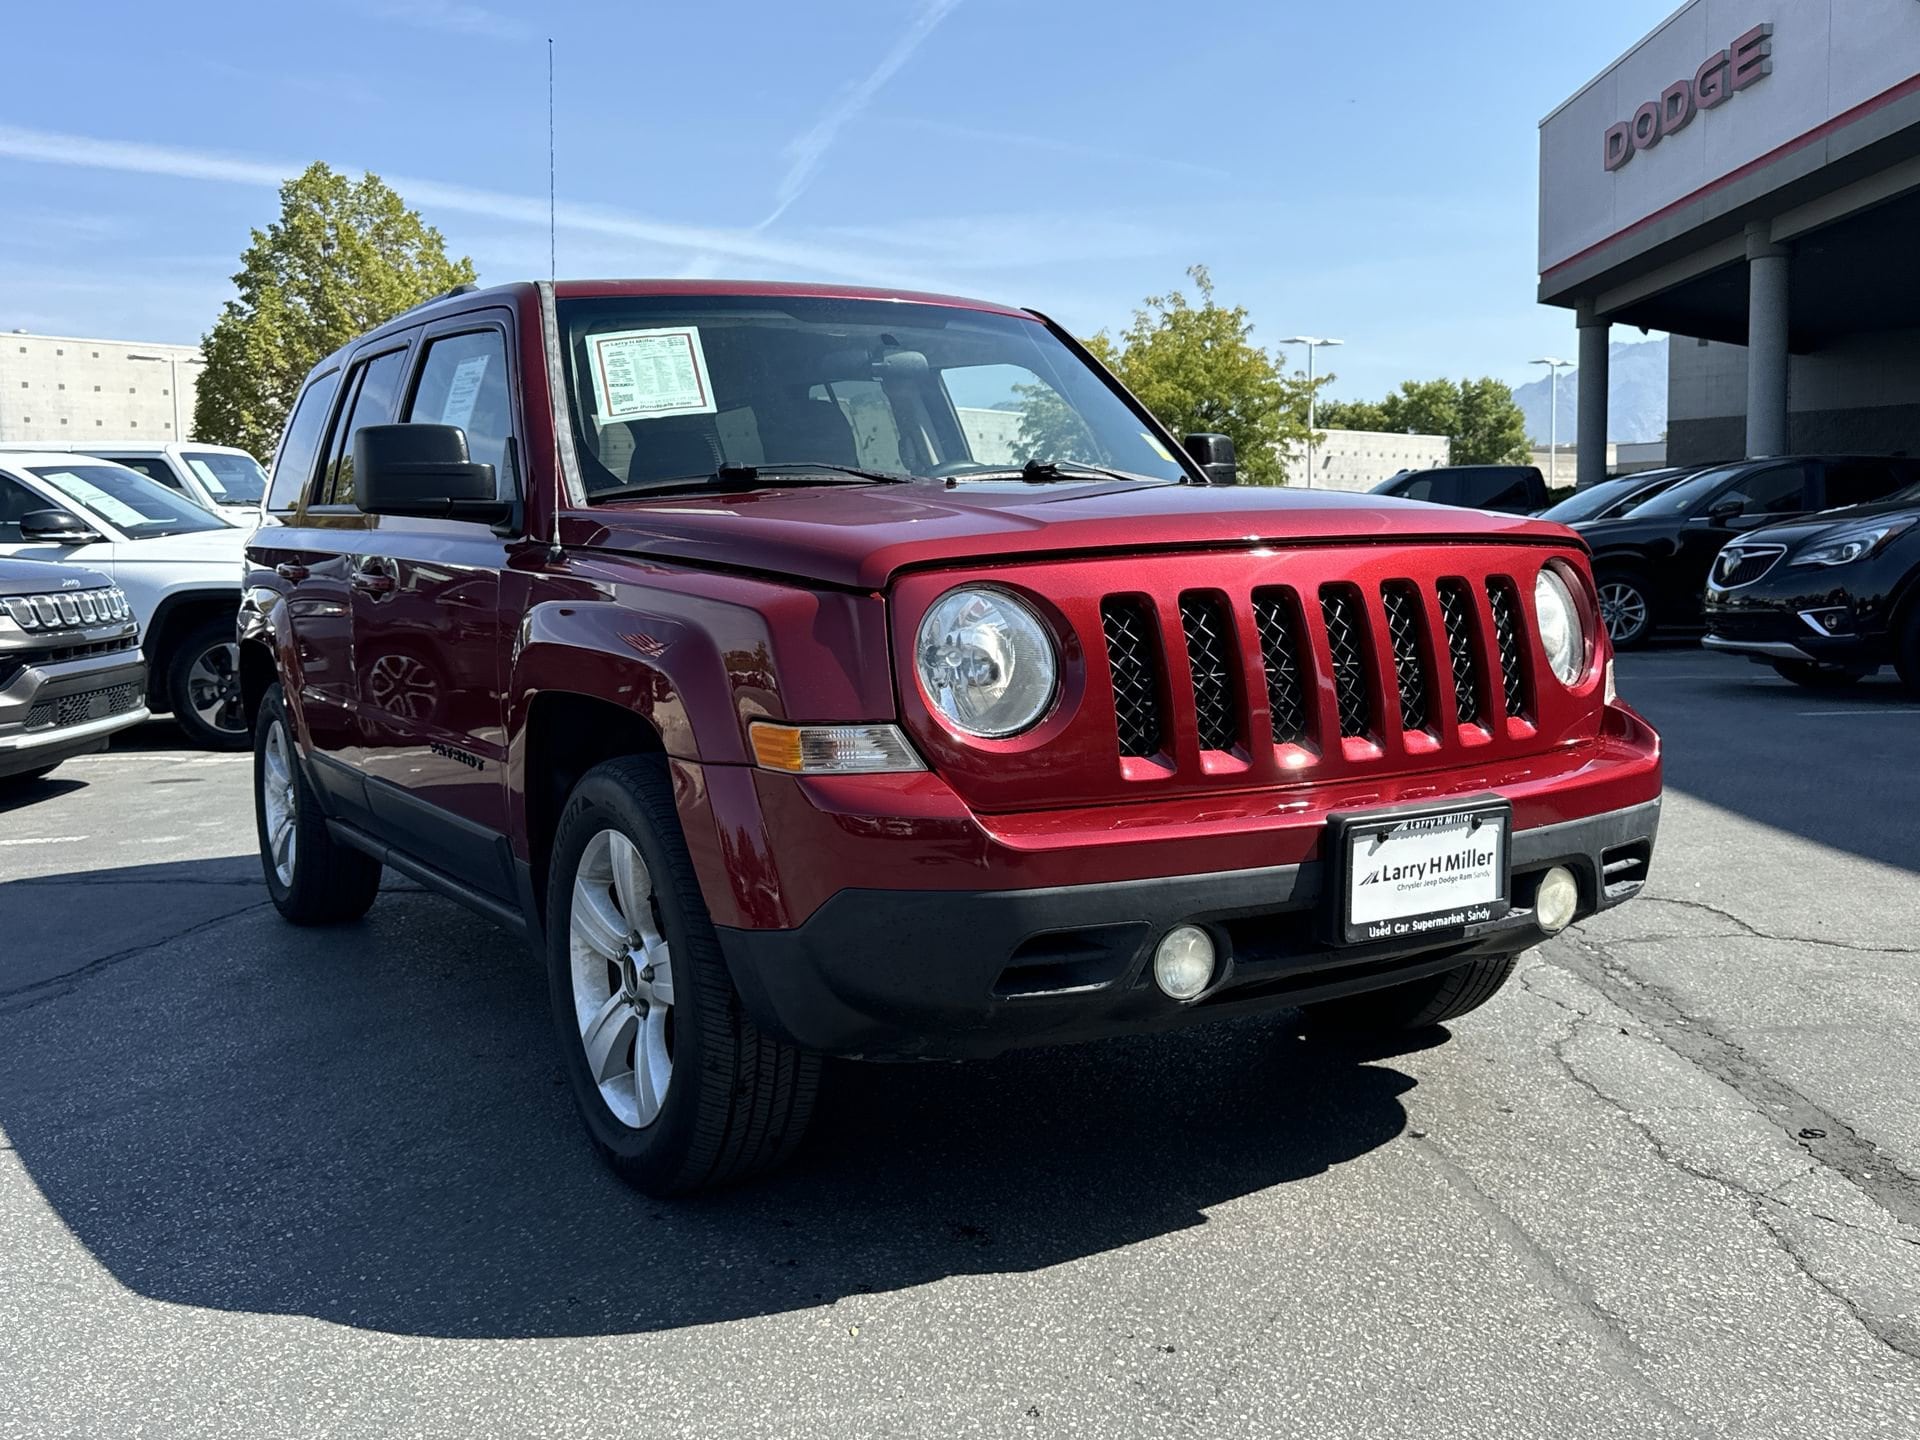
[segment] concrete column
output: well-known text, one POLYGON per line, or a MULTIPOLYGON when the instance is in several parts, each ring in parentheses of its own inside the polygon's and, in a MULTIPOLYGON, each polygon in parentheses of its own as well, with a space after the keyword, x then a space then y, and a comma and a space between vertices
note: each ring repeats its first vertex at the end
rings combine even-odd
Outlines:
POLYGON ((1789 250, 1772 242, 1769 227, 1763 222, 1747 227, 1749 283, 1747 433, 1746 452, 1749 459, 1786 454, 1789 449, 1788 381, 1789 371, 1789 250))
POLYGON ((1585 305, 1578 310, 1577 486, 1583 488, 1607 478, 1607 427, 1609 388, 1610 322, 1585 305))

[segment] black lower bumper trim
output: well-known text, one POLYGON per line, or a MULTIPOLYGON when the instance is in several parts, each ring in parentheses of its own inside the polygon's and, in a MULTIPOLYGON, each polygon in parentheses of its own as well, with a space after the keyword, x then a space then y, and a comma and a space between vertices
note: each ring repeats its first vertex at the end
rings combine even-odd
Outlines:
POLYGON ((1482 955, 1515 953, 1543 939, 1531 910, 1533 885, 1551 865, 1567 865, 1580 883, 1582 917, 1626 900, 1643 884, 1657 831, 1660 801, 1576 821, 1515 832, 1512 843, 1515 909, 1504 918, 1412 944, 1333 948, 1321 920, 1322 868, 1319 863, 1047 889, 992 891, 845 890, 836 894, 800 927, 787 930, 718 930, 735 984, 758 1025, 810 1050, 869 1058, 979 1058, 1023 1045, 1061 1043, 1306 1003, 1435 974, 1482 955), (1153 947, 1166 930, 1180 923, 1200 924, 1213 936, 1222 957, 1211 989, 1182 1005, 1163 996, 1149 975, 1153 947))

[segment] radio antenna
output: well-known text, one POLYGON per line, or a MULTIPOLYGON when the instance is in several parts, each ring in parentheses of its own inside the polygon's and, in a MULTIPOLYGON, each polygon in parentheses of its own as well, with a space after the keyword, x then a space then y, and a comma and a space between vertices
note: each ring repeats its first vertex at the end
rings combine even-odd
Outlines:
POLYGON ((550 36, 547 41, 548 51, 549 91, 549 217, 550 265, 550 280, 557 279, 555 160, 554 91, 554 42, 550 36))

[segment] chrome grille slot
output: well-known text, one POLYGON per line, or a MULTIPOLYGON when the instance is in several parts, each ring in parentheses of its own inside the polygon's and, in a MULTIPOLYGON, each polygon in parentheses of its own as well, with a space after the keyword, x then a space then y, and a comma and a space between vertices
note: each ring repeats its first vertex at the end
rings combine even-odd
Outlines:
POLYGON ((1348 583, 1322 587, 1321 602, 1332 662, 1342 737, 1360 737, 1368 734, 1372 721, 1370 696, 1366 676, 1369 655, 1364 604, 1357 589, 1348 583))
POLYGON ((1180 609, 1191 673, 1197 736, 1202 749, 1221 751, 1232 750, 1238 741, 1236 668, 1237 658, 1230 617, 1220 598, 1201 592, 1186 592, 1180 596, 1180 609))
POLYGON ((1296 600, 1290 591, 1268 588, 1256 590, 1252 598, 1254 618, 1261 650, 1274 743, 1279 744, 1300 744, 1307 736, 1307 703, 1299 640, 1299 614, 1296 600))
POLYGON ((1143 601, 1124 597, 1110 597, 1101 604, 1101 617, 1112 680, 1116 730, 1122 757, 1151 757, 1165 748, 1165 727, 1159 695, 1159 662, 1152 613, 1143 601))

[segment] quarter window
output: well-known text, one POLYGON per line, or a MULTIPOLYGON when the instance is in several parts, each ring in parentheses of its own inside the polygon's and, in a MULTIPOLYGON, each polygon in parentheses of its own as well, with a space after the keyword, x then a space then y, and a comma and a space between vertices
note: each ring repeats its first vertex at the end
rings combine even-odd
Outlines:
POLYGON ((508 462, 507 443, 512 433, 511 401, 504 336, 497 330, 488 330, 437 338, 428 344, 415 391, 405 417, 408 422, 457 426, 466 433, 470 460, 494 465, 498 498, 513 499, 514 483, 508 462))
POLYGON ((267 509, 283 513, 294 508, 311 477, 328 415, 340 381, 339 371, 332 371, 311 382, 299 399, 274 458, 267 509))

